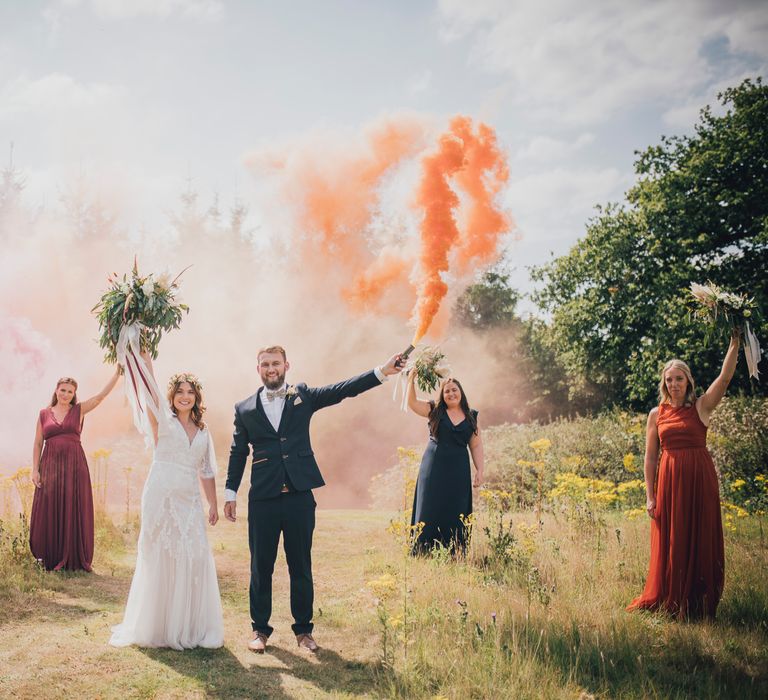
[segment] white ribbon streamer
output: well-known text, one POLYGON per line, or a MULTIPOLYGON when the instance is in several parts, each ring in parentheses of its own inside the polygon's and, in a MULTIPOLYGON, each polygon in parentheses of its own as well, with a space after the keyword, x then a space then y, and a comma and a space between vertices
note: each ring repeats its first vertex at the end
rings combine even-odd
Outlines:
POLYGON ((758 365, 761 359, 762 352, 757 338, 751 329, 747 321, 745 324, 745 344, 744 349, 745 357, 748 367, 750 377, 758 379, 759 375, 758 365))
POLYGON ((160 390, 149 368, 141 355, 140 339, 143 326, 136 321, 121 328, 116 348, 117 361, 123 366, 125 372, 124 383, 126 397, 131 407, 134 423, 139 432, 144 436, 146 447, 154 447, 154 436, 150 419, 150 412, 159 422, 160 418, 160 390))
POLYGON ((400 407, 403 412, 407 412, 407 383, 408 379, 406 375, 406 371, 404 368, 397 376, 394 382, 393 401, 400 403, 400 407), (399 390, 402 394, 401 399, 398 399, 398 394, 399 390))

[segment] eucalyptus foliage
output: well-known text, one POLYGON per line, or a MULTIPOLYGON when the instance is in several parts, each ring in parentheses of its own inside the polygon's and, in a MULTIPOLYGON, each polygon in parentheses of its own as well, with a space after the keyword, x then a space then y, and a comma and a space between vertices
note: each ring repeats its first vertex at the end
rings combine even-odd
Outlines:
POLYGON ((116 347, 122 326, 140 322, 142 326, 141 342, 142 350, 148 351, 152 357, 156 359, 160 340, 164 332, 179 328, 183 313, 188 313, 189 309, 187 305, 177 302, 175 297, 178 289, 177 282, 182 272, 172 281, 168 281, 166 276, 155 277, 151 274, 142 277, 139 273, 136 262, 129 277, 126 273, 119 279, 116 272, 107 278, 110 286, 92 310, 98 319, 100 331, 99 346, 105 349, 105 362, 112 364, 117 362, 116 347))

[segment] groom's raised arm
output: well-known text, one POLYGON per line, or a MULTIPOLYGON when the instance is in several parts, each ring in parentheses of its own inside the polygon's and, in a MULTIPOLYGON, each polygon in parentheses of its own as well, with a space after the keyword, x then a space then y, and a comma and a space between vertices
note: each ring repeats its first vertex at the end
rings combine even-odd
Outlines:
POLYGON ((392 357, 383 365, 355 377, 330 385, 314 388, 307 387, 305 391, 311 398, 314 411, 336 404, 343 400, 357 395, 383 383, 389 375, 396 374, 401 371, 400 360, 400 355, 398 354, 392 357))
POLYGON ((248 457, 250 453, 250 443, 249 436, 241 417, 237 405, 235 408, 234 429, 232 442, 230 452, 225 490, 236 493, 240 485, 248 457))

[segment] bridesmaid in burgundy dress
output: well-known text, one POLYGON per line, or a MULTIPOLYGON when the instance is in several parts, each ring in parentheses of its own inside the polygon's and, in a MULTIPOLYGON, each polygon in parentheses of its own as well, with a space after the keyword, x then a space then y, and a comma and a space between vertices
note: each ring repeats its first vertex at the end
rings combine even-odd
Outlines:
POLYGON ((738 357, 739 337, 734 333, 719 375, 703 395, 696 398, 694 381, 688 366, 680 360, 671 360, 664 367, 659 388, 661 404, 650 412, 647 424, 645 468, 648 513, 651 518, 651 551, 649 571, 643 593, 632 602, 628 609, 662 610, 678 618, 714 618, 724 585, 724 549, 718 479, 711 456, 706 447, 706 435, 711 414, 724 395, 734 373, 738 357))
POLYGON ((41 411, 37 425, 33 453, 32 481, 36 487, 30 521, 30 548, 34 557, 41 562, 47 570, 91 570, 94 545, 94 525, 93 504, 89 470, 80 439, 84 415, 100 404, 116 384, 120 372, 119 367, 108 383, 100 393, 80 404, 76 399, 77 382, 70 377, 59 378, 50 405, 41 411))

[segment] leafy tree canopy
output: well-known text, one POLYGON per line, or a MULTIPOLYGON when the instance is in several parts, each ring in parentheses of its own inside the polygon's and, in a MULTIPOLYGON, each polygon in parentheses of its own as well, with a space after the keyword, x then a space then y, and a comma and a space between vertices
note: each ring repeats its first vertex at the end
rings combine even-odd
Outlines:
MULTIPOLYGON (((596 408, 608 404, 644 409, 654 404, 659 371, 665 361, 675 356, 688 361, 700 384, 707 384, 718 374, 727 341, 711 342, 704 327, 689 317, 687 303, 689 283, 711 281, 730 289, 753 294, 762 310, 768 308, 768 97, 768 89, 759 78, 727 90, 718 97, 725 110, 720 116, 705 107, 692 136, 668 137, 639 154, 634 167, 639 178, 622 203, 599 207, 584 236, 569 253, 532 271, 540 286, 533 298, 548 318, 531 329, 531 348, 548 348, 552 376, 567 383, 569 399, 596 408)), ((742 362, 734 382, 745 389, 749 382, 742 362)), ((768 341, 768 324, 761 322, 756 330, 759 337, 768 341)), ((756 390, 766 394, 766 383, 762 380, 756 390)))

